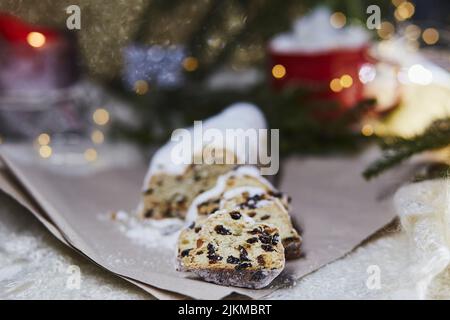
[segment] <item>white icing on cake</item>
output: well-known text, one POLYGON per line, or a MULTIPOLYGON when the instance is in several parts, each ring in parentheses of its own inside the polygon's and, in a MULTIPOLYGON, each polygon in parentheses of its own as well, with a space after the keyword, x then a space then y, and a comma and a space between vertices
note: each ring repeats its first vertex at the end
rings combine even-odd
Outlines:
MULTIPOLYGON (((197 209, 198 205, 207 201, 212 198, 217 198, 225 191, 226 187, 226 182, 231 176, 237 177, 241 177, 247 175, 257 178, 260 182, 266 185, 270 190, 275 190, 272 184, 261 176, 257 168, 253 166, 242 166, 233 171, 229 172, 219 177, 215 186, 209 190, 206 191, 196 197, 191 204, 188 210, 186 217, 187 224, 189 224, 196 220, 197 214, 197 209)), ((225 195, 233 191, 242 189, 241 192, 248 191, 256 191, 252 189, 258 189, 258 193, 264 193, 264 189, 253 187, 242 187, 232 190, 228 191, 225 195)))
MULTIPOLYGON (((252 129, 267 129, 266 121, 261 111, 254 105, 247 103, 237 103, 232 105, 219 114, 206 120, 202 123, 203 131, 210 129, 214 129, 219 130, 225 137, 227 129, 241 129, 245 130, 252 129)), ((172 151, 179 143, 171 140, 156 152, 151 161, 150 166, 144 181, 144 189, 147 187, 152 175, 159 173, 174 175, 183 174, 186 168, 192 160, 192 155, 186 155, 190 158, 183 159, 182 164, 178 163, 172 159, 172 151)), ((229 139, 225 139, 225 149, 235 153, 235 156, 241 161, 248 159, 258 159, 258 149, 266 155, 267 143, 267 137, 263 136, 258 136, 257 143, 250 143, 245 135, 243 135, 234 140, 234 146, 230 143, 229 139)), ((209 141, 205 141, 209 137, 203 137, 202 141, 194 144, 192 151, 193 154, 201 152, 202 148, 207 145, 213 147, 215 146, 214 142, 209 141)), ((194 127, 188 129, 192 136, 194 136, 194 127)))
POLYGON ((261 195, 265 193, 265 190, 261 188, 255 187, 249 187, 246 186, 242 187, 234 188, 223 194, 222 201, 225 201, 238 196, 244 193, 244 192, 248 192, 250 197, 257 195, 261 195))

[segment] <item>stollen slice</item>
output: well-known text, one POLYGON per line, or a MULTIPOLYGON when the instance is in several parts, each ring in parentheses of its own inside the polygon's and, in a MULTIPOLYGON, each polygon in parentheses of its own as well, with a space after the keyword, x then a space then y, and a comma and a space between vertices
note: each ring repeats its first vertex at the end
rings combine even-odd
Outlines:
POLYGON ((195 243, 190 241, 192 248, 179 247, 179 255, 184 271, 192 272, 206 281, 222 285, 258 289, 268 286, 282 271, 285 265, 284 249, 279 236, 279 229, 272 225, 256 222, 237 211, 231 210, 220 210, 206 218, 199 231, 195 233, 195 225, 190 231, 189 235, 195 238, 195 243))

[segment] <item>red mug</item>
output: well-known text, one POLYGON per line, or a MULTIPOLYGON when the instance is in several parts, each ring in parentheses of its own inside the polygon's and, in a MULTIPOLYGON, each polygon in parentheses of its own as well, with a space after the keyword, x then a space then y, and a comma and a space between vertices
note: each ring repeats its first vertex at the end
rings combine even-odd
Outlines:
MULTIPOLYGON (((342 48, 312 53, 306 52, 281 52, 269 46, 270 66, 270 70, 277 65, 282 65, 285 72, 283 76, 279 75, 279 77, 272 76, 274 87, 280 89, 288 85, 298 85, 312 89, 311 98, 317 101, 336 101, 339 106, 338 114, 345 110, 354 106, 364 98, 364 85, 359 78, 359 72, 361 67, 366 63, 374 61, 368 57, 368 44, 357 48, 342 48), (333 79, 341 79, 344 74, 351 77, 350 85, 347 77, 346 87, 338 87, 342 81, 338 81, 338 86, 332 89, 330 85, 333 79)), ((333 116, 337 115, 335 112, 333 116)))

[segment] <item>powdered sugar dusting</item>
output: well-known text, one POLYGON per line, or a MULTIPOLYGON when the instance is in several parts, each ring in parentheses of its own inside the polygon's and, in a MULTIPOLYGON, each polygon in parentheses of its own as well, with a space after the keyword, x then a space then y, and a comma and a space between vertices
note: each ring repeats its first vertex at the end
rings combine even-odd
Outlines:
POLYGON ((159 248, 163 250, 175 250, 178 237, 184 222, 180 219, 175 218, 158 220, 152 219, 147 219, 143 220, 138 218, 135 216, 123 211, 120 211, 113 214, 112 219, 118 223, 120 231, 124 233, 126 237, 130 238, 134 242, 140 245, 152 248, 159 248))

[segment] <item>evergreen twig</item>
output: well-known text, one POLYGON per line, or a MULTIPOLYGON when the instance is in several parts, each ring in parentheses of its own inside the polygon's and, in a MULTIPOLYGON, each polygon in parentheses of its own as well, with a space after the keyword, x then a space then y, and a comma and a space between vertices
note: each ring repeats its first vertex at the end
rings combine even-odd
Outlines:
POLYGON ((384 149, 382 157, 374 162, 363 172, 363 175, 367 180, 377 176, 388 169, 393 167, 414 155, 421 153, 425 151, 441 149, 450 145, 450 118, 434 121, 423 134, 408 139, 397 137, 390 138, 384 141, 383 149, 384 149))

